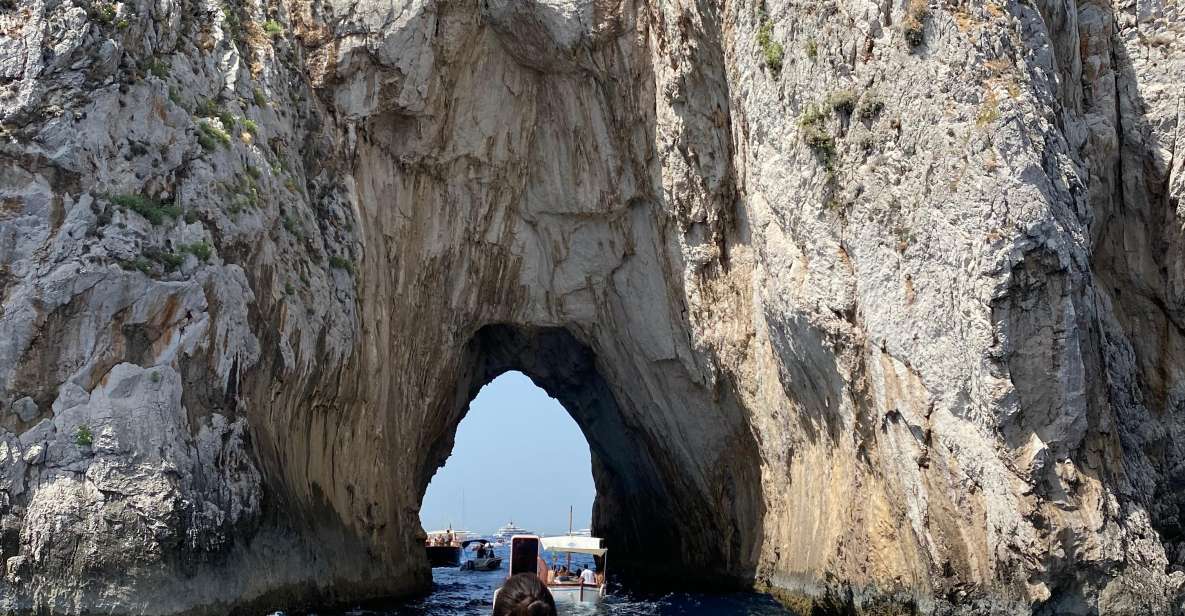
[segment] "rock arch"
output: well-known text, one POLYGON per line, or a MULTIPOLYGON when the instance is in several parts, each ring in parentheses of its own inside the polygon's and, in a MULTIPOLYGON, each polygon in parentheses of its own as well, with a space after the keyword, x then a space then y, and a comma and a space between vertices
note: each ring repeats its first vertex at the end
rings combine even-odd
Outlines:
POLYGON ((418 503, 470 395, 491 372, 518 365, 568 403, 597 449, 597 524, 633 564, 677 553, 687 567, 772 589, 803 607, 846 611, 1168 613, 1184 578, 1179 504, 1167 495, 1180 480, 1179 277, 1181 169, 1180 14, 1174 2, 942 3, 534 0, 226 3, 150 0, 93 3, 0 2, 0 133, 0 556, 5 566, 0 601, 6 611, 196 614, 324 604, 425 591, 430 580, 419 551, 418 503))
MULTIPOLYGON (((737 421, 731 434, 719 435, 727 430, 698 409, 678 408, 668 417, 627 386, 610 384, 600 373, 619 374, 599 367, 595 353, 565 328, 533 328, 500 324, 482 327, 465 347, 460 390, 466 393, 459 399, 465 407, 482 386, 508 370, 520 371, 563 404, 587 437, 593 460, 593 475, 598 494, 593 513, 593 526, 612 546, 615 571, 620 567, 635 582, 704 588, 736 588, 752 585, 761 530, 760 472, 752 435, 737 421), (686 435, 675 442, 666 437, 665 421, 677 423, 676 434, 686 435)), ((423 458, 425 471, 420 478, 422 490, 450 451, 456 426, 463 417, 463 411, 446 419, 445 435, 423 458)), ((711 415, 740 409, 734 403, 712 410, 711 415)))

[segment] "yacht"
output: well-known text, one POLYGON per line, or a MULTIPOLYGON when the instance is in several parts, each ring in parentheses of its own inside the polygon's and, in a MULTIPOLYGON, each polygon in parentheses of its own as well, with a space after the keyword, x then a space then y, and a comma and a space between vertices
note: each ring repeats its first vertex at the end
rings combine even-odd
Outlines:
POLYGON ((531 531, 518 527, 511 521, 492 534, 491 537, 501 543, 507 543, 514 535, 530 535, 535 534, 531 531))

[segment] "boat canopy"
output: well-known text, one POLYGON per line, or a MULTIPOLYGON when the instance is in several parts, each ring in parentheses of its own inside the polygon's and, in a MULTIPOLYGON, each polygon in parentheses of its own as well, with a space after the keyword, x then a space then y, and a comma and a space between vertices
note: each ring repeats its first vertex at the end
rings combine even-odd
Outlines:
POLYGON ((556 552, 589 554, 602 557, 607 551, 602 545, 602 539, 597 537, 569 535, 567 536, 543 537, 541 541, 544 549, 556 552))
POLYGON ((462 547, 467 547, 471 544, 477 543, 478 544, 487 544, 491 542, 486 539, 482 538, 475 539, 471 539, 460 542, 462 547))

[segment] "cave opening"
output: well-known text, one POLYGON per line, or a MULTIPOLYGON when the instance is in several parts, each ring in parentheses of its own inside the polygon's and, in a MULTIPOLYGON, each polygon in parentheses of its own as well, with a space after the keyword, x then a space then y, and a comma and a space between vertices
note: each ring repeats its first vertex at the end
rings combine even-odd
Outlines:
MULTIPOLYGON (((711 404, 697 405, 700 388, 679 386, 691 403, 664 410, 646 401, 654 392, 619 385, 639 380, 623 378, 621 363, 602 363, 588 334, 562 327, 495 324, 478 328, 463 350, 454 395, 437 414, 436 431, 426 436, 430 450, 419 473, 421 527, 430 531, 451 521, 473 527, 477 489, 465 491, 466 519, 460 520, 460 495, 454 487, 425 500, 430 482, 457 447, 470 447, 467 431, 458 431, 482 390, 503 375, 551 400, 551 417, 569 421, 553 407, 561 405, 570 417, 568 442, 586 441, 588 457, 542 453, 534 464, 559 473, 548 477, 525 470, 521 476, 545 484, 565 475, 578 484, 591 470, 593 494, 590 516, 577 506, 573 525, 603 539, 610 556, 612 577, 635 589, 735 590, 752 587, 760 532, 760 498, 756 491, 758 474, 749 465, 752 449, 746 440, 729 435, 710 421, 725 421, 715 409, 732 403, 724 392, 711 404), (664 421, 688 422, 682 426, 662 425, 664 421)), ((546 485, 538 486, 537 511, 519 511, 509 502, 500 517, 541 533, 565 531, 571 496, 550 493, 546 485)), ((483 447, 491 457, 504 456, 506 447, 531 448, 539 443, 503 437, 508 440, 483 447)), ((507 418, 516 410, 498 407, 492 415, 507 418)), ((506 482, 494 482, 493 491, 506 482)))
POLYGON ((497 530, 509 524, 544 535, 567 533, 570 509, 575 530, 589 530, 595 493, 588 442, 578 426, 561 405, 520 371, 507 371, 483 386, 471 403, 457 429, 451 455, 430 481, 420 510, 421 524, 426 531, 449 529, 468 532, 471 537, 492 537, 497 530))

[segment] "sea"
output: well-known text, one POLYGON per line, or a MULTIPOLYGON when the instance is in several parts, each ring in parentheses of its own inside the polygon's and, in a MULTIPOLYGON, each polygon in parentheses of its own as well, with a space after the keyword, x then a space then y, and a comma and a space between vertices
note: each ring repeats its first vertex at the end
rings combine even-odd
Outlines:
MULTIPOLYGON (((559 616, 680 616, 687 615, 710 616, 796 616, 768 595, 753 593, 710 594, 688 593, 645 594, 633 593, 614 582, 610 571, 609 595, 598 605, 559 605, 559 616)), ((502 569, 488 572, 464 571, 450 567, 433 568, 433 591, 423 598, 376 608, 358 609, 336 613, 332 616, 490 616, 492 609, 492 597, 507 575, 505 561, 502 569)), ((586 566, 590 563, 574 560, 574 565, 586 566)), ((503 547, 498 553, 505 556, 503 547)))

